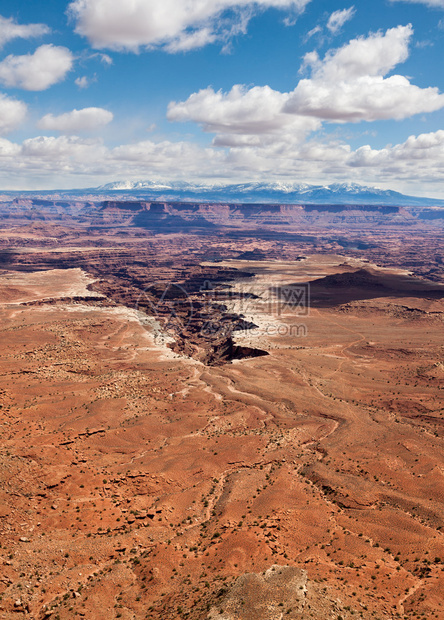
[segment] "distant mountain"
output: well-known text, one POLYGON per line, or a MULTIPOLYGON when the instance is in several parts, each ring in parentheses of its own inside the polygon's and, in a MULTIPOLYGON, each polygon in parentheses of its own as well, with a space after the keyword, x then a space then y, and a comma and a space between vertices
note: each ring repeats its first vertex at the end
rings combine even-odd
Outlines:
POLYGON ((276 182, 269 183, 261 182, 234 184, 203 184, 178 181, 176 182, 152 180, 128 181, 123 180, 92 188, 63 190, 11 191, 0 192, 4 196, 12 196, 23 199, 62 199, 70 201, 79 199, 95 201, 108 199, 126 201, 195 202, 203 203, 301 205, 372 205, 409 207, 414 214, 424 219, 442 219, 442 210, 444 206, 444 200, 404 195, 395 191, 360 185, 355 183, 336 183, 328 185, 311 185, 302 183, 276 182), (427 213, 419 214, 425 208, 427 213))
POLYGON ((246 202, 289 204, 301 203, 306 204, 369 204, 424 207, 429 206, 444 206, 444 200, 407 196, 391 190, 384 190, 352 183, 338 183, 322 186, 279 182, 269 183, 217 184, 213 185, 195 184, 183 182, 137 181, 119 181, 86 190, 84 192, 103 194, 117 194, 126 199, 132 196, 138 199, 153 200, 204 201, 202 202, 219 201, 234 203, 248 203, 246 202))

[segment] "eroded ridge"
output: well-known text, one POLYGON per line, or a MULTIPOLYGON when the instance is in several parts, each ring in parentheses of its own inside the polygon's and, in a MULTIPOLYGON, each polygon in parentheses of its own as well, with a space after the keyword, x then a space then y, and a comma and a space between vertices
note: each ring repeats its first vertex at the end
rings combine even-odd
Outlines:
MULTIPOLYGON (((371 248, 347 250, 315 240, 249 236, 156 235, 138 230, 61 230, 33 224, 1 231, 6 257, 0 276, 0 326, 3 346, 0 362, 0 512, 1 546, 0 614, 5 618, 133 618, 209 620, 298 619, 443 618, 443 412, 444 350, 442 336, 444 310, 439 278, 441 246, 427 236, 428 248, 420 251, 402 229, 397 238, 393 228, 371 248), (188 294, 197 310, 194 329, 200 329, 210 315, 214 323, 244 321, 230 335, 235 346, 264 350, 270 354, 212 366, 170 350, 174 307, 179 321, 187 317, 184 304, 188 294), (303 314, 286 302, 289 288, 310 282, 311 310, 303 314), (191 281, 186 297, 161 298, 165 283, 191 281), (416 259, 419 274, 434 267, 434 283, 407 274, 416 259), (152 314, 138 310, 134 298, 147 290, 146 304, 152 314), (427 251, 435 262, 424 265, 427 251), (302 323, 306 331, 289 329, 302 323), (283 300, 275 293, 286 288, 283 300)), ((183 343, 194 343, 191 329, 183 343)), ((206 350, 198 341, 199 356, 206 350)))

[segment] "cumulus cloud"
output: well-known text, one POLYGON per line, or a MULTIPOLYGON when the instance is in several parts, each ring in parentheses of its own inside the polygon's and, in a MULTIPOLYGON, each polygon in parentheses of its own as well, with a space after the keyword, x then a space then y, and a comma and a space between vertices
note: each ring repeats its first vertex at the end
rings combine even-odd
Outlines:
POLYGON ((66 165, 68 159, 73 162, 89 164, 99 155, 105 155, 107 150, 100 141, 90 140, 84 140, 76 136, 62 136, 57 138, 45 136, 38 137, 25 140, 21 146, 21 155, 24 159, 29 158, 34 158, 42 160, 42 169, 45 169, 45 161, 50 161, 52 166, 55 161, 66 165))
POLYGON ((185 102, 171 102, 168 107, 167 117, 171 121, 193 121, 202 125, 205 131, 214 133, 247 135, 274 134, 290 128, 304 135, 320 126, 317 122, 309 121, 305 118, 296 119, 293 115, 283 113, 282 110, 289 97, 288 93, 280 93, 267 86, 258 86, 248 89, 243 86, 235 85, 227 94, 220 91, 215 92, 212 88, 207 88, 191 95, 185 102))
POLYGON ((349 7, 351 8, 336 11, 331 14, 328 20, 327 25, 327 29, 333 34, 337 34, 341 29, 345 23, 351 20, 355 13, 355 7, 349 7))
POLYGON ((5 134, 10 132, 19 126, 23 121, 27 112, 27 105, 21 101, 8 97, 5 95, 0 93, 0 134, 5 134))
POLYGON ((225 161, 226 155, 211 148, 204 148, 188 142, 156 142, 148 140, 132 144, 126 144, 113 148, 106 147, 100 139, 84 139, 77 136, 62 136, 56 137, 40 136, 25 140, 21 145, 0 138, 0 177, 3 186, 11 188, 16 184, 22 188, 27 181, 31 187, 42 186, 54 187, 55 184, 68 187, 83 186, 96 183, 98 178, 106 179, 123 176, 130 177, 160 177, 171 178, 171 169, 177 170, 176 175, 188 179, 196 176, 196 168, 200 171, 199 175, 210 177, 217 170, 228 174, 230 167, 225 161))
POLYGON ((37 125, 40 129, 52 131, 57 131, 66 134, 75 134, 76 132, 89 131, 105 126, 113 120, 113 114, 109 111, 102 108, 93 107, 85 108, 79 110, 75 109, 69 112, 56 116, 48 114, 41 118, 37 125))
POLYGON ((319 128, 321 124, 317 119, 297 116, 283 113, 282 109, 289 97, 288 93, 280 93, 267 86, 248 89, 237 84, 228 93, 216 92, 211 88, 204 89, 192 95, 184 102, 170 102, 167 116, 170 121, 193 121, 202 125, 205 132, 216 133, 212 145, 222 147, 254 147, 270 145, 277 140, 294 143, 303 141, 309 133, 319 128))
POLYGON ((302 80, 288 102, 286 110, 300 115, 307 115, 333 122, 348 122, 369 121, 389 119, 403 119, 419 113, 435 111, 444 107, 444 95, 439 93, 438 89, 430 87, 423 89, 411 84, 405 77, 398 75, 385 79, 380 76, 363 76, 352 83, 324 84, 310 80, 302 80))
POLYGON ((385 75, 397 65, 408 58, 409 50, 409 42, 413 34, 413 30, 411 24, 390 29, 385 33, 380 32, 371 34, 367 37, 361 37, 354 39, 339 49, 329 51, 321 62, 316 52, 309 53, 305 57, 305 65, 311 68, 314 78, 331 82, 338 81, 349 81, 364 76, 385 75))
MULTIPOLYGON (((189 96, 186 100, 169 103, 168 114, 169 121, 189 121, 197 123, 214 136, 212 144, 207 146, 186 142, 145 140, 112 148, 97 139, 85 139, 71 134, 104 125, 112 119, 112 113, 100 108, 74 110, 58 116, 47 115, 39 121, 39 128, 70 134, 57 137, 41 136, 16 144, 5 139, 0 140, 0 175, 10 187, 15 177, 20 185, 23 178, 37 179, 40 186, 46 181, 47 186, 85 186, 115 177, 192 178, 196 180, 297 179, 315 183, 324 178, 349 180, 372 184, 385 183, 399 188, 400 181, 424 183, 442 178, 444 155, 444 131, 411 137, 401 144, 373 150, 369 145, 354 150, 336 137, 314 132, 322 127, 322 122, 367 121, 381 118, 399 118, 444 107, 443 96, 434 88, 418 88, 402 75, 389 75, 398 64, 407 59, 413 30, 410 25, 355 39, 338 49, 329 51, 322 59, 315 51, 305 57, 303 67, 308 73, 291 92, 280 92, 267 86, 248 87, 237 85, 227 92, 206 88, 189 96)), ((10 117, 5 131, 17 125, 26 113, 26 105, 20 118, 20 102, 11 103, 9 114, 2 112, 6 100, 0 97, 0 124, 10 117)))
POLYGON ((322 61, 315 52, 305 55, 305 66, 311 68, 312 78, 301 80, 284 107, 284 112, 306 115, 337 122, 371 121, 381 119, 402 119, 419 113, 435 111, 444 107, 444 97, 435 87, 421 88, 411 84, 406 77, 399 75, 384 77, 398 64, 406 60, 408 56, 408 45, 413 32, 412 27, 408 25, 390 29, 384 34, 379 32, 368 37, 354 39, 340 49, 329 52, 322 61))
POLYGON ((7 187, 14 187, 14 181, 23 188, 24 178, 31 185, 53 187, 56 182, 60 187, 87 186, 115 178, 143 178, 213 180, 250 180, 267 178, 271 180, 288 180, 303 179, 308 182, 325 182, 325 178, 340 180, 344 179, 369 184, 408 188, 408 183, 414 183, 417 191, 422 183, 428 190, 430 183, 442 183, 442 163, 444 159, 444 131, 412 136, 403 143, 376 150, 367 145, 354 151, 350 146, 332 138, 296 143, 287 142, 281 134, 267 144, 243 144, 222 148, 206 147, 183 141, 179 142, 146 140, 110 148, 97 139, 83 139, 77 136, 39 137, 26 140, 20 145, 0 137, 0 176, 7 187))
POLYGON ((51 32, 50 28, 44 24, 27 24, 25 25, 19 24, 12 18, 6 18, 0 15, 0 48, 10 41, 17 38, 29 39, 30 38, 42 36, 51 32))
POLYGON ((45 90, 54 84, 64 79, 67 73, 72 67, 74 58, 70 50, 64 47, 51 45, 41 45, 34 53, 20 56, 10 55, 0 62, 0 82, 9 87, 16 87, 31 91, 38 91, 45 90))
POLYGON ((383 168, 389 165, 393 171, 395 165, 399 171, 411 165, 418 166, 424 170, 430 170, 430 167, 441 168, 444 155, 444 130, 415 136, 411 136, 403 143, 393 146, 389 146, 383 149, 372 149, 368 144, 359 148, 353 153, 348 162, 350 166, 357 167, 383 168))
POLYGON ((443 185, 442 171, 444 158, 444 129, 439 131, 410 137, 403 143, 388 146, 382 149, 373 149, 368 145, 353 151, 349 145, 327 138, 323 141, 312 140, 298 144, 291 144, 279 140, 259 148, 253 146, 238 148, 234 147, 228 150, 224 164, 231 166, 233 175, 243 172, 247 178, 265 176, 269 178, 300 178, 313 182, 321 182, 326 178, 345 179, 375 185, 383 183, 390 187, 416 187, 416 192, 421 183, 430 192, 429 183, 443 185))
POLYGON ((20 154, 20 149, 21 151, 20 145, 13 143, 6 139, 0 137, 0 161, 3 160, 3 162, 12 162, 14 157, 20 154))
POLYGON ((140 47, 162 47, 170 52, 185 51, 198 48, 218 40, 225 41, 235 33, 244 32, 249 19, 255 10, 271 8, 284 9, 294 14, 300 13, 311 0, 132 0, 126 3, 119 0, 74 0, 69 6, 68 13, 76 22, 76 32, 87 37, 95 48, 138 51, 140 47), (231 15, 222 17, 227 10, 231 15))
POLYGON ((405 142, 395 145, 389 145, 382 149, 373 149, 368 145, 362 146, 350 155, 347 161, 347 166, 350 171, 354 171, 359 176, 376 177, 388 184, 395 185, 401 183, 409 184, 417 192, 421 183, 424 191, 428 192, 433 191, 433 186, 440 187, 442 194, 442 172, 444 157, 444 130, 409 137, 405 142))
POLYGON ((108 148, 100 140, 82 139, 77 136, 67 136, 53 137, 42 136, 26 140, 21 144, 15 144, 4 139, 0 141, 0 154, 1 162, 0 173, 11 188, 15 177, 23 187, 23 179, 37 177, 41 185, 45 178, 48 185, 61 182, 68 187, 78 183, 80 178, 84 178, 86 184, 91 184, 91 179, 119 177, 146 177, 171 178, 173 169, 175 178, 218 179, 260 178, 264 174, 273 178, 303 175, 308 179, 325 167, 342 165, 349 152, 348 147, 334 144, 328 145, 304 144, 297 148, 288 144, 270 143, 266 149, 246 146, 220 149, 200 146, 189 142, 153 141, 149 140, 108 148), (58 177, 54 178, 55 169, 58 177))
POLYGON ((340 49, 329 52, 322 61, 315 51, 305 56, 303 67, 311 70, 311 77, 300 81, 291 93, 283 93, 272 89, 268 86, 256 86, 249 89, 241 85, 234 86, 229 92, 215 91, 210 87, 193 94, 186 101, 169 103, 167 116, 170 121, 192 121, 201 125, 205 131, 217 134, 213 144, 220 146, 269 144, 272 135, 292 141, 304 139, 309 133, 319 129, 322 121, 337 122, 371 121, 381 119, 402 119, 418 113, 434 111, 444 107, 444 95, 440 94, 437 88, 418 88, 402 75, 384 76, 399 63, 408 58, 408 44, 413 32, 411 26, 400 27, 371 35, 367 38, 354 39, 340 49))

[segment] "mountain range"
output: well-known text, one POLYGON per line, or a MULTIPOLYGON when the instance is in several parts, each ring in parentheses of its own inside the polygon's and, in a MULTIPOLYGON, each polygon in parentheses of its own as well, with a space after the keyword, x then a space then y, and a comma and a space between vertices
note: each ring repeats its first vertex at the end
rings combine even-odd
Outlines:
POLYGON ((427 209, 429 218, 434 219, 437 214, 441 218, 444 205, 444 200, 433 198, 406 195, 392 190, 385 190, 353 183, 336 183, 328 185, 312 185, 300 183, 268 182, 258 182, 235 184, 206 184, 172 181, 140 180, 142 181, 118 181, 95 187, 79 189, 0 191, 0 202, 12 198, 16 199, 77 200, 89 200, 95 202, 105 200, 126 201, 188 202, 211 203, 246 204, 304 205, 368 205, 408 207, 414 210, 427 209), (442 213, 435 214, 435 209, 442 213))
POLYGON ((337 183, 329 185, 314 185, 278 182, 270 183, 214 184, 215 185, 195 184, 184 182, 165 182, 149 181, 119 181, 82 191, 94 194, 103 194, 119 196, 123 199, 133 198, 149 200, 188 201, 247 203, 249 202, 266 203, 293 204, 297 203, 312 204, 369 204, 424 207, 429 206, 444 206, 444 200, 422 197, 408 196, 392 190, 384 190, 352 183, 337 183))

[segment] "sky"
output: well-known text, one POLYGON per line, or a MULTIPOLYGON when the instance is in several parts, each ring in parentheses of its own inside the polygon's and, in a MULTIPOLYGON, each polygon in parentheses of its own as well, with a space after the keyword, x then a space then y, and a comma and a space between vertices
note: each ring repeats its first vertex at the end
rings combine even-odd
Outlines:
POLYGON ((444 199, 444 0, 215 0, 44 0, 2 0, 0 7, 0 190, 85 188, 122 180, 186 181, 206 184, 248 182, 327 184, 349 182, 444 199))

